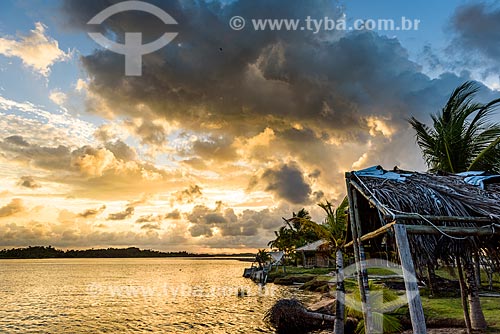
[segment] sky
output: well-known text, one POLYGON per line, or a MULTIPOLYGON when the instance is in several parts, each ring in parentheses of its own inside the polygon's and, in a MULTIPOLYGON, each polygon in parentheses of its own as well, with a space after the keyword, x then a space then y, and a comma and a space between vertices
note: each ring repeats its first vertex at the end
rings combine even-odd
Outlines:
POLYGON ((65 249, 133 246, 160 250, 220 253, 246 252, 265 247, 282 223, 282 219, 305 207, 318 222, 325 218, 317 203, 328 200, 336 204, 345 196, 344 172, 376 165, 421 171, 427 170, 408 120, 411 116, 428 123, 431 114, 439 111, 455 87, 468 80, 476 80, 481 89, 477 99, 487 101, 500 96, 500 3, 496 1, 472 1, 326 0, 146 1, 170 15, 178 23, 167 25, 150 13, 131 11, 114 14, 97 26, 86 23, 100 12, 120 0, 5 0, 0 2, 0 248, 49 245, 65 249), (142 75, 125 75, 125 56, 97 43, 88 34, 97 31, 113 42, 124 43, 126 32, 141 33, 143 42, 150 43, 169 31, 177 34, 169 44, 140 58, 142 75), (403 20, 418 20, 418 29, 328 29, 324 24, 314 31, 303 27, 307 19, 353 23, 391 19, 398 25, 403 20), (299 20, 303 29, 288 30, 254 29, 254 19, 299 20), (229 22, 237 15, 247 22, 242 29, 233 29, 229 22))

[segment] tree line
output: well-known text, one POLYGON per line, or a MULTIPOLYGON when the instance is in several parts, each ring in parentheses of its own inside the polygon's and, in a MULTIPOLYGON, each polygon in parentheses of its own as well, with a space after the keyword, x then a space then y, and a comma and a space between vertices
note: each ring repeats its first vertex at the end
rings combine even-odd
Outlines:
POLYGON ((120 248, 95 249, 77 250, 65 250, 57 249, 51 246, 31 246, 24 248, 16 248, 0 250, 0 258, 5 259, 34 259, 57 258, 145 258, 186 257, 240 257, 251 256, 251 254, 212 254, 190 253, 186 251, 168 252, 164 252, 153 250, 142 250, 136 247, 120 248))

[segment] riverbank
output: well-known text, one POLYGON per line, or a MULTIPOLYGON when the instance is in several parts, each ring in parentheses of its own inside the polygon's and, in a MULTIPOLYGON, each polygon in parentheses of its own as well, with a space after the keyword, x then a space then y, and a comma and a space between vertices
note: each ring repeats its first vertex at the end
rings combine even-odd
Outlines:
MULTIPOLYGON (((278 285, 300 285, 301 289, 322 294, 321 302, 314 305, 305 305, 322 313, 331 314, 335 291, 335 281, 334 268, 319 268, 309 269, 293 267, 287 267, 284 273, 282 268, 269 274, 268 281, 278 285), (316 308, 323 303, 326 307, 316 308)), ((461 333, 465 326, 463 318, 463 312, 459 296, 430 297, 428 289, 423 288, 421 292, 423 306, 430 333, 461 333)), ((489 326, 486 333, 500 333, 500 318, 497 313, 500 308, 500 297, 494 297, 494 294, 481 297, 481 301, 484 314, 489 326)), ((370 270, 369 275, 379 278, 373 281, 374 285, 384 289, 389 288, 398 295, 405 295, 402 286, 403 280, 393 277, 385 279, 384 275, 390 274, 378 269, 370 270)), ((411 325, 406 305, 395 313, 405 329, 409 329, 411 325)), ((357 292, 357 284, 354 278, 345 278, 345 285, 346 293, 354 296, 357 292)), ((448 279, 454 278, 442 273, 448 279)))

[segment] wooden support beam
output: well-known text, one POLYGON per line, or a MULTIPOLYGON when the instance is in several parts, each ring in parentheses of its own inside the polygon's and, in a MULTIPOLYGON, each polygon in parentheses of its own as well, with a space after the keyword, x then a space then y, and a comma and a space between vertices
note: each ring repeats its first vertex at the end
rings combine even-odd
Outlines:
MULTIPOLYGON (((489 226, 481 227, 458 227, 442 226, 438 226, 441 231, 447 234, 454 236, 485 236, 500 235, 500 228, 493 229, 489 226)), ((442 233, 435 228, 436 227, 426 225, 405 225, 408 234, 439 234, 442 233)), ((393 226, 396 222, 391 222, 374 231, 368 233, 364 235, 359 238, 362 242, 376 237, 384 233, 393 226)), ((344 246, 344 248, 353 247, 353 242, 351 241, 344 246)))
MULTIPOLYGON (((500 229, 493 229, 489 226, 483 227, 460 227, 438 226, 441 231, 447 234, 454 236, 483 236, 500 235, 500 229)), ((439 234, 442 233, 432 226, 422 225, 405 225, 408 234, 439 234)))
POLYGON ((406 214, 386 215, 384 217, 385 220, 397 220, 401 221, 408 220, 424 220, 424 218, 433 222, 459 222, 480 223, 497 223, 497 221, 493 219, 486 217, 473 217, 451 216, 439 216, 421 215, 410 213, 406 213, 406 214))
MULTIPOLYGON (((360 241, 365 241, 374 238, 387 232, 395 223, 396 222, 391 222, 374 231, 368 233, 360 237, 360 241)), ((350 247, 353 245, 353 241, 352 241, 348 243, 343 247, 346 248, 350 247)))
POLYGON ((372 334, 374 329, 370 304, 368 303, 369 299, 368 278, 365 266, 365 256, 363 247, 358 238, 361 234, 361 228, 359 214, 359 208, 358 204, 357 191, 351 187, 350 180, 346 179, 347 192, 349 201, 349 209, 351 229, 353 240, 358 282, 360 292, 363 315, 365 323, 365 334, 372 334))
POLYGON ((406 292, 408 302, 411 321, 414 334, 426 334, 426 327, 424 314, 420 296, 419 293, 415 270, 411 254, 405 225, 401 224, 396 224, 392 227, 394 228, 396 242, 402 266, 406 292))

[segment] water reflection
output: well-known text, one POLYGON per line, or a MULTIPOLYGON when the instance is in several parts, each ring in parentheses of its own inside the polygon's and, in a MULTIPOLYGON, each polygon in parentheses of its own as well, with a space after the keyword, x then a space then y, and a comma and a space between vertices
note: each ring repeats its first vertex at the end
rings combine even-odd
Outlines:
POLYGON ((247 263, 231 260, 175 259, 56 259, 52 260, 0 260, 0 333, 160 333, 273 333, 262 320, 265 311, 278 299, 295 297, 308 301, 318 297, 314 294, 306 293, 294 288, 270 285, 263 289, 241 276, 247 263), (238 298, 238 289, 245 289, 247 296, 238 298))

